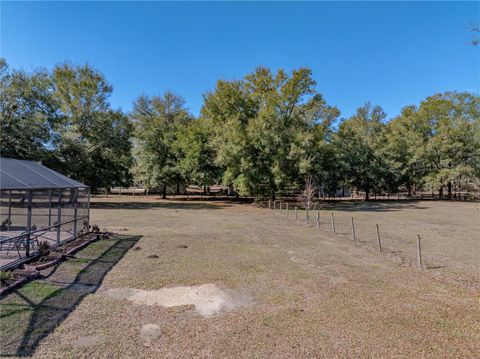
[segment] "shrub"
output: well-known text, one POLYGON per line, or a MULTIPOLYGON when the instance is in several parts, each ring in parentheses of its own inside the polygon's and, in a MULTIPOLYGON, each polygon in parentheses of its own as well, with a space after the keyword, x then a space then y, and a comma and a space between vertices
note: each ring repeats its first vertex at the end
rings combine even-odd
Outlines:
POLYGON ((13 276, 12 272, 8 271, 0 271, 0 281, 2 284, 6 284, 7 282, 13 278, 13 276))
POLYGON ((50 244, 46 241, 44 241, 39 243, 39 249, 38 249, 40 257, 47 256, 50 252, 50 244))

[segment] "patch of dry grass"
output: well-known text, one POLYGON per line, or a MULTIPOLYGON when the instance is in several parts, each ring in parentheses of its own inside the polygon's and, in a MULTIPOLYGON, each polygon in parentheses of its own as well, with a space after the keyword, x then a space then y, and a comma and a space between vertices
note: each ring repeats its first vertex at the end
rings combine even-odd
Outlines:
POLYGON ((98 293, 88 295, 58 328, 41 343, 34 356, 41 358, 97 357, 136 358, 167 357, 258 358, 327 357, 428 357, 443 358, 460 357, 471 358, 480 356, 480 304, 478 291, 436 280, 428 271, 403 266, 362 246, 286 219, 265 210, 249 206, 199 202, 171 202, 137 198, 105 199, 92 210, 92 222, 109 229, 128 228, 128 234, 144 236, 137 244, 140 250, 130 250, 105 278, 101 289, 128 288, 151 290, 166 287, 191 286, 212 283, 219 287, 246 293, 255 299, 255 305, 207 318, 198 315, 192 306, 166 307, 134 304, 126 300, 105 297, 98 293), (156 336, 146 342, 141 330, 147 326, 157 329, 156 336), (102 340, 85 341, 92 345, 74 345, 96 335, 102 340), (159 258, 147 258, 154 254, 159 258))
POLYGON ((325 220, 323 224, 325 230, 330 227, 329 217, 331 213, 335 215, 337 230, 347 238, 351 237, 351 216, 355 218, 356 239, 367 242, 372 246, 376 246, 376 229, 375 224, 379 224, 384 248, 412 262, 416 262, 416 238, 419 234, 422 239, 423 256, 428 267, 438 269, 465 283, 480 287, 480 203, 467 202, 428 201, 372 202, 353 202, 345 201, 323 205, 320 212, 325 220))

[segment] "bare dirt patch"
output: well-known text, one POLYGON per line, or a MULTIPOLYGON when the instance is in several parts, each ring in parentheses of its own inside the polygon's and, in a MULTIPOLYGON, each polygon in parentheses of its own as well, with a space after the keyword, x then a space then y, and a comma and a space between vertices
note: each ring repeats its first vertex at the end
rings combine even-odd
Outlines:
POLYGON ((103 291, 102 294, 117 299, 126 299, 136 304, 143 305, 159 305, 165 307, 175 307, 189 305, 193 305, 198 313, 204 317, 209 317, 224 311, 231 311, 243 307, 247 307, 253 304, 252 300, 249 296, 226 289, 219 289, 215 284, 203 284, 205 285, 167 288, 163 288, 158 290, 146 290, 126 288, 113 288, 103 291))
POLYGON ((152 340, 156 340, 161 334, 160 326, 152 323, 148 323, 141 326, 140 334, 141 338, 145 341, 145 346, 150 346, 152 341, 152 340))

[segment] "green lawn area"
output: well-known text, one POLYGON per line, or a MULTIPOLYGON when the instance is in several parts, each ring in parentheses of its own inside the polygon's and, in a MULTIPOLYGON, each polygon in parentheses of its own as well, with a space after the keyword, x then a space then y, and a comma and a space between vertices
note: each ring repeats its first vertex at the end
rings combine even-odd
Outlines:
POLYGON ((104 277, 108 272, 136 242, 140 238, 133 236, 114 236, 110 238, 98 240, 76 253, 75 257, 62 262, 56 266, 42 271, 40 278, 32 281, 20 287, 4 297, 0 301, 0 355, 5 356, 27 356, 32 354, 39 342, 56 328, 75 308, 85 296, 95 291, 101 284, 104 277))

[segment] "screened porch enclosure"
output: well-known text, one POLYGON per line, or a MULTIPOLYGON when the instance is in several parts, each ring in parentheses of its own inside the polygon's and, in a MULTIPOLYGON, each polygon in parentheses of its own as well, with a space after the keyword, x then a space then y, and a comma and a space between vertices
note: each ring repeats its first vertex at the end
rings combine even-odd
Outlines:
POLYGON ((47 242, 50 247, 55 247, 74 239, 84 233, 88 232, 89 224, 89 203, 90 191, 89 187, 49 169, 35 162, 1 158, 0 163, 0 269, 5 269, 16 266, 37 254, 42 242, 47 242))

